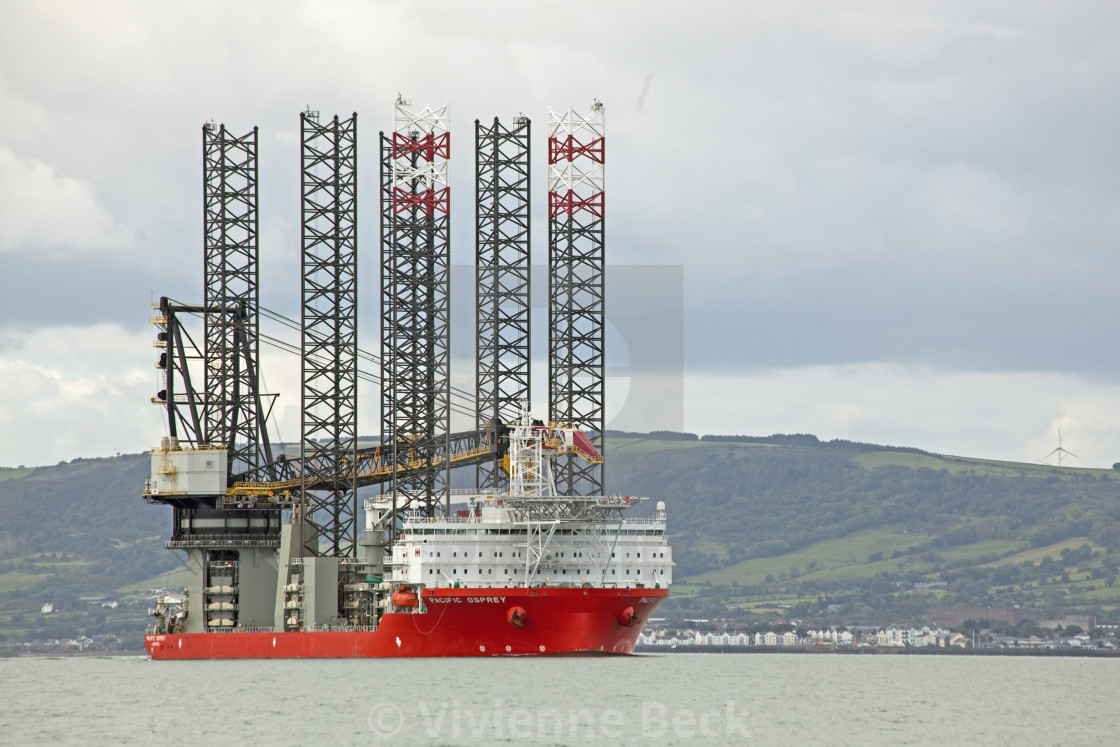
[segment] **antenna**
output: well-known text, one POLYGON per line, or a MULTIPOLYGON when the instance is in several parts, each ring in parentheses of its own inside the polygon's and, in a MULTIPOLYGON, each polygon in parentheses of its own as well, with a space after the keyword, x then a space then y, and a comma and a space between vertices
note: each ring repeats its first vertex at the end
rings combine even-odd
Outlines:
POLYGON ((1080 457, 1062 446, 1062 439, 1060 425, 1058 428, 1058 446, 1046 455, 1043 459, 1043 463, 1053 455, 1057 454, 1057 466, 1062 466, 1062 460, 1064 455, 1068 455, 1076 458, 1080 457))

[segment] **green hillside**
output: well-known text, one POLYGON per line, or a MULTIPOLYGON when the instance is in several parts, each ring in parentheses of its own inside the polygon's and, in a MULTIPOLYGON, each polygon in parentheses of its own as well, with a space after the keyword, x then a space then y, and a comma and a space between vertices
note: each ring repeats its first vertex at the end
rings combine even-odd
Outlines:
POLYGON ((616 438, 608 444, 611 484, 667 502, 677 567, 677 603, 682 611, 715 615, 786 612, 801 617, 830 617, 848 622, 885 622, 895 618, 921 619, 928 606, 1025 606, 1043 617, 1058 612, 1086 611, 1113 620, 1120 605, 1120 589, 1114 585, 1120 558, 1120 471, 1064 468, 935 455, 912 450, 842 442, 822 443, 810 436, 675 441, 661 438, 616 438))
MULTIPOLYGON (((1115 584, 1120 558, 1120 471, 1062 468, 934 455, 916 450, 837 441, 825 443, 806 435, 759 438, 607 433, 608 481, 614 491, 666 501, 677 568, 674 596, 662 609, 671 616, 767 619, 792 616, 841 623, 880 623, 922 619, 928 606, 1025 606, 1039 619, 1058 612, 1089 612, 1103 620, 1120 621, 1120 588, 1115 584)), ((0 470, 0 636, 71 635, 80 632, 140 632, 144 624, 149 588, 181 584, 178 561, 162 547, 170 531, 170 509, 146 504, 139 496, 148 471, 147 454, 79 461, 34 469, 0 470), (119 599, 119 608, 106 611, 81 596, 119 599), (59 611, 46 617, 38 612, 44 602, 53 602, 59 611)), ((653 500, 639 509, 651 513, 653 500)))
POLYGON ((138 643, 138 635, 143 629, 148 607, 141 597, 132 596, 132 605, 123 602, 114 609, 83 601, 82 597, 122 598, 118 589, 179 567, 177 559, 162 547, 170 531, 170 508, 145 504, 140 495, 150 467, 147 454, 92 460, 79 459, 49 467, 0 471, 0 636, 56 638, 104 632, 127 635, 134 648, 138 643), (52 603, 57 611, 47 616, 39 613, 44 602, 52 603))

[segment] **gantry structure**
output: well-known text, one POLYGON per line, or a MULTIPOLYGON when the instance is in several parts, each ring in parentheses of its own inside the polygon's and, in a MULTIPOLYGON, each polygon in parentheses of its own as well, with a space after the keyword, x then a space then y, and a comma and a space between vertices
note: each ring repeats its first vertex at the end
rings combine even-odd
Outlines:
POLYGON ((226 444, 231 469, 250 469, 269 457, 261 431, 263 420, 258 410, 259 310, 258 132, 256 127, 240 137, 229 132, 223 124, 206 123, 203 128, 203 306, 214 311, 203 316, 204 335, 202 376, 205 395, 202 401, 200 442, 226 444))
MULTIPOLYGON (((531 122, 527 116, 517 116, 506 126, 496 116, 490 124, 475 120, 476 298, 476 418, 476 428, 487 431, 491 440, 501 440, 506 425, 518 419, 521 403, 529 401, 531 390, 531 300, 530 163, 531 122)), ((487 461, 476 467, 476 485, 481 489, 502 489, 509 480, 497 461, 487 461)))
MULTIPOLYGON (((508 473, 501 468, 505 427, 517 418, 531 392, 531 122, 526 116, 475 122, 475 392, 454 405, 450 371, 450 106, 416 107, 400 96, 393 106, 393 129, 379 134, 380 350, 376 357, 360 349, 358 337, 358 115, 324 117, 309 108, 300 115, 301 235, 301 292, 298 345, 287 346, 300 357, 300 438, 297 449, 270 441, 267 424, 275 396, 261 393, 259 363, 260 333, 258 129, 239 135, 211 122, 203 127, 203 302, 196 305, 163 298, 155 309, 162 387, 153 400, 166 409, 168 436, 154 452, 153 475, 144 497, 175 507, 170 547, 196 552, 198 563, 228 562, 240 553, 278 548, 283 511, 291 511, 300 553, 347 562, 356 557, 362 533, 358 502, 363 489, 378 485, 396 512, 451 513, 451 468, 473 467, 477 491, 503 490, 508 473), (358 439, 358 384, 363 378, 380 384, 381 442, 363 446, 358 439), (220 479, 200 481, 186 472, 218 459, 220 479), (473 429, 451 432, 452 410, 471 417, 473 429), (362 359, 376 365, 376 374, 360 369, 362 359)), ((548 131, 548 419, 588 432, 601 455, 604 423, 605 227, 603 106, 596 101, 585 114, 550 111, 548 131)), ((561 496, 602 495, 602 462, 559 457, 554 471, 561 496)))
MULTIPOLYGON (((548 280, 549 298, 548 391, 549 413, 554 420, 587 430, 600 454, 604 454, 605 394, 605 122, 603 105, 597 99, 584 115, 571 108, 549 112, 548 155, 548 280)), ((558 492, 569 495, 601 495, 605 485, 603 466, 568 457, 555 466, 558 492)))
POLYGON ((394 130, 381 135, 382 196, 381 321, 382 441, 398 461, 406 451, 417 464, 416 469, 393 476, 388 486, 394 506, 414 505, 431 514, 438 508, 450 512, 450 465, 437 456, 446 450, 450 424, 450 187, 447 179, 451 145, 449 105, 412 109, 410 102, 399 96, 394 106, 394 130))
POLYGON ((358 499, 356 478, 346 466, 355 462, 358 442, 357 396, 358 390, 357 277, 357 114, 343 120, 337 116, 322 122, 318 112, 309 109, 301 114, 301 346, 301 430, 300 449, 301 477, 298 527, 313 536, 301 536, 301 544, 312 544, 328 555, 347 558, 356 552, 358 539, 358 499))

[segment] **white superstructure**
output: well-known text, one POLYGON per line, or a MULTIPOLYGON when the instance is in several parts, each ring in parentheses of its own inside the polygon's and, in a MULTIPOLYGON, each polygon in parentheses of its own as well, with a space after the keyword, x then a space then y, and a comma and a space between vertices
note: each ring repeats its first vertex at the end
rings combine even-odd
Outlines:
MULTIPOLYGON (((653 518, 625 519, 623 514, 644 499, 627 496, 555 496, 550 461, 560 454, 573 454, 593 460, 598 458, 585 435, 575 429, 533 425, 526 408, 510 433, 508 468, 511 486, 509 495, 459 492, 467 508, 453 517, 428 517, 415 510, 402 513, 399 534, 385 554, 386 581, 435 587, 552 586, 618 586, 665 588, 672 582, 672 551, 666 539, 666 506, 659 501, 653 518)), ((389 517, 392 497, 388 494, 365 501, 367 536, 383 530, 389 517)))

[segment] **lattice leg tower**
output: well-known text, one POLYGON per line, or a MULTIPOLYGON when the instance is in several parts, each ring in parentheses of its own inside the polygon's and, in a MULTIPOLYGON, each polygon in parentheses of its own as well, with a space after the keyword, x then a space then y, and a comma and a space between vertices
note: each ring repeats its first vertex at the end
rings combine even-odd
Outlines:
POLYGON ((426 466, 407 477, 395 477, 389 486, 396 507, 411 505, 433 515, 440 506, 450 512, 449 465, 441 456, 447 454, 450 423, 449 327, 450 305, 450 259, 448 163, 450 154, 449 105, 412 111, 408 102, 398 98, 394 111, 394 130, 388 138, 382 132, 382 348, 383 448, 391 449, 394 464, 407 457, 426 466))
MULTIPOLYGON (((605 262, 604 239, 605 217, 605 159, 604 114, 602 105, 596 100, 586 115, 575 114, 570 107, 565 113, 549 112, 549 226, 549 412, 553 419, 587 430, 598 450, 603 454, 605 335, 605 262)), ((556 488, 561 495, 595 495, 604 492, 605 481, 602 465, 590 465, 570 456, 555 464, 556 488)))
POLYGON ((215 444, 227 444, 230 474, 246 471, 262 461, 262 419, 258 410, 258 302, 259 298, 257 128, 240 137, 230 134, 224 125, 204 124, 203 129, 204 260, 204 400, 203 415, 204 441, 215 444))
MULTIPOLYGON (((520 401, 530 397, 530 219, 529 206, 530 184, 530 120, 525 117, 514 118, 512 127, 504 127, 496 116, 491 127, 484 126, 476 119, 476 352, 477 428, 484 429, 493 422, 508 423, 518 418, 520 401)), ((476 471, 477 487, 482 488, 500 488, 509 482, 496 460, 477 466, 476 471)))
MULTIPOLYGON (((351 557, 356 556, 358 527, 357 490, 353 470, 347 477, 347 465, 356 463, 357 437, 357 168, 356 114, 341 122, 338 117, 321 124, 317 111, 301 113, 302 221, 301 455, 303 476, 313 473, 330 481, 330 488, 311 491, 301 484, 301 513, 317 535, 317 545, 324 556, 351 557)), ((300 546, 311 538, 301 537, 300 546)))

